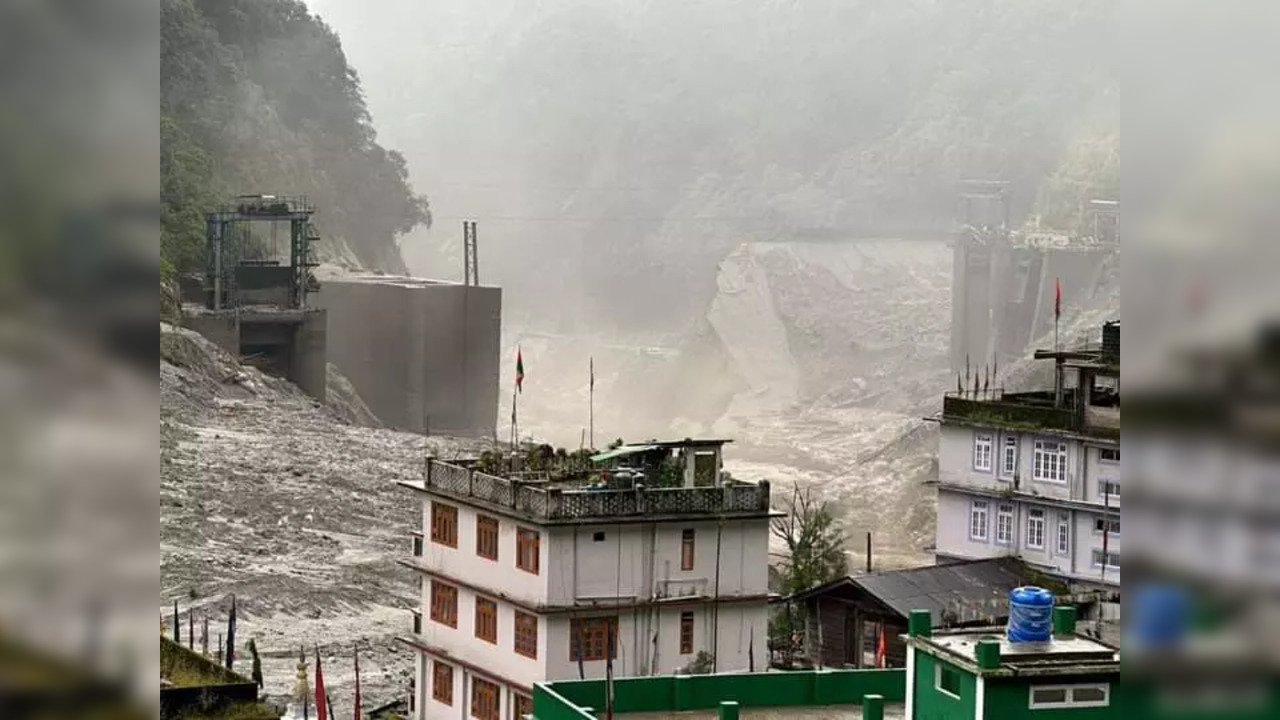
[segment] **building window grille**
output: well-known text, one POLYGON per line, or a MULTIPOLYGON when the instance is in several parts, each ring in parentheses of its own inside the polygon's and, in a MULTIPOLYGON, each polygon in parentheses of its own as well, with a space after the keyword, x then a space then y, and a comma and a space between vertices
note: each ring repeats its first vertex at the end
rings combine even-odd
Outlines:
POLYGON ((475 603, 475 636, 480 639, 493 644, 497 644, 497 605, 494 601, 477 596, 475 603))
POLYGON ((681 558, 681 571, 688 571, 693 570, 695 557, 695 537, 696 533, 694 529, 685 529, 682 533, 681 558))
POLYGON ((472 679, 471 706, 471 716, 480 720, 500 720, 500 689, 498 685, 473 675, 472 679))
POLYGON ((1109 551, 1105 553, 1099 549, 1092 550, 1092 566, 1095 568, 1103 568, 1119 570, 1121 565, 1120 560, 1120 554, 1117 552, 1109 551))
POLYGON ((453 702, 453 667, 439 661, 433 661, 433 681, 432 696, 434 700, 443 704, 452 706, 453 702))
POLYGON ((694 639, 694 616, 693 612, 682 612, 680 618, 680 654, 685 655, 693 653, 694 639))
POLYGON ((573 619, 570 624, 570 661, 577 662, 581 656, 582 661, 593 661, 604 660, 608 651, 616 660, 617 652, 617 630, 618 620, 616 616, 608 617, 573 619))
POLYGON ((1070 515, 1066 513, 1060 513, 1058 519, 1056 541, 1056 545, 1057 555, 1065 557, 1070 555, 1070 515))
POLYGON ((1004 545, 1011 545, 1013 540, 1014 510, 1012 505, 1003 504, 998 507, 995 542, 1004 545))
POLYGON ((970 539, 986 542, 988 538, 988 503, 984 500, 974 500, 971 505, 970 530, 970 539))
POLYGON ((430 616, 432 621, 454 628, 457 628, 457 614, 458 592, 456 587, 433 580, 431 584, 431 609, 430 616))
POLYGON ((1099 494, 1105 501, 1114 502, 1120 500, 1121 491, 1119 482, 1110 480, 1101 480, 1099 483, 1099 494))
POLYGON ((458 511, 456 507, 432 501, 431 538, 432 542, 453 548, 457 548, 457 541, 458 511))
POLYGON ((538 532, 521 528, 517 532, 516 563, 518 568, 535 575, 539 575, 540 543, 540 536, 538 532))
POLYGON ((538 617, 517 610, 514 614, 514 651, 518 654, 533 659, 537 659, 538 633, 538 617))
POLYGON ((1017 446, 1018 440, 1016 436, 1005 436, 1003 440, 1001 463, 1001 474, 1003 477, 1010 478, 1016 474, 1017 464, 1017 446))
POLYGON ((1033 462, 1033 479, 1044 482, 1065 483, 1067 479, 1067 451, 1065 443, 1041 440, 1035 442, 1033 462))
POLYGON ((514 694, 514 705, 513 720, 522 720, 528 715, 532 715, 533 711, 533 706, 531 698, 522 695, 514 694))
POLYGON ((498 519, 482 515, 477 515, 476 524, 476 552, 478 556, 494 561, 498 561, 499 549, 499 524, 498 519))
POLYGON ((991 435, 979 434, 975 435, 974 448, 974 456, 973 465, 975 470, 989 473, 992 469, 993 439, 991 435))
POLYGON ((1104 531, 1113 536, 1120 536, 1121 522, 1119 518, 1109 518, 1097 517, 1095 520, 1094 534, 1101 535, 1104 531))
POLYGON ((1038 509, 1028 509, 1027 533, 1026 542, 1028 548, 1040 550, 1044 548, 1045 536, 1045 514, 1044 510, 1038 509))
POLYGON ((1029 708, 1037 709, 1083 707, 1103 707, 1109 705, 1110 685, 1106 683, 1088 684, 1044 686, 1032 686, 1029 690, 1029 708))

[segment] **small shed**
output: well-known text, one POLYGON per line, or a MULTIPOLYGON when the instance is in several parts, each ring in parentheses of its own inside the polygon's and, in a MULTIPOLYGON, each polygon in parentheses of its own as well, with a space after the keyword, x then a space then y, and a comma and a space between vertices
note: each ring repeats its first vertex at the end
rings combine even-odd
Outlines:
POLYGON ((877 666, 877 644, 882 631, 885 638, 885 667, 904 667, 906 662, 905 636, 911 610, 929 610, 938 627, 990 626, 1007 620, 1007 598, 1009 591, 1029 581, 1030 573, 1018 559, 1006 557, 848 576, 779 600, 803 608, 805 619, 803 656, 814 666, 863 668, 877 666))
POLYGON ((625 444, 607 450, 590 457, 593 463, 616 469, 625 466, 641 473, 650 484, 658 486, 666 485, 687 487, 714 486, 719 484, 723 470, 723 446, 733 441, 726 439, 685 439, 678 441, 662 441, 652 440, 643 443, 625 444))

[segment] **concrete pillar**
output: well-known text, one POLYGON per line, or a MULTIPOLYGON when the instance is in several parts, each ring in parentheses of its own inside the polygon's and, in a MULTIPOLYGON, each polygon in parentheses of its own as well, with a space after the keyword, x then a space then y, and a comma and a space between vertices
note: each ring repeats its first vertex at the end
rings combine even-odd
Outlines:
POLYGON ((718 716, 719 720, 738 720, 739 716, 739 706, 737 702, 733 701, 720 701, 718 708, 719 713, 718 716))
POLYGON ((302 390, 323 404, 327 397, 327 318, 325 310, 309 310, 304 313, 303 320, 298 326, 295 332, 292 356, 291 380, 302 390))
POLYGON ((882 695, 874 694, 864 695, 862 701, 862 720, 883 720, 884 714, 884 699, 882 695))
POLYGON ((931 612, 927 610, 912 610, 909 616, 908 629, 909 636, 926 638, 931 637, 932 631, 931 612))
POLYGON ((975 647, 975 658, 979 667, 984 670, 993 670, 999 668, 1001 661, 1000 642, 996 640, 986 639, 978 641, 975 647))

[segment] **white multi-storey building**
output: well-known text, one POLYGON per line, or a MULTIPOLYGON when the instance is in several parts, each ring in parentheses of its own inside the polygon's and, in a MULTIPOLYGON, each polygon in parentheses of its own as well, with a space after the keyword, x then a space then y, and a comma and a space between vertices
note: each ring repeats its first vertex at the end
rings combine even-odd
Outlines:
POLYGON ((421 577, 422 598, 413 633, 399 639, 419 653, 412 703, 415 718, 511 719, 531 711, 532 686, 539 681, 604 676, 610 653, 615 677, 670 674, 712 657, 715 672, 764 669, 767 663, 767 551, 770 515, 768 483, 740 483, 720 472, 722 441, 626 445, 596 458, 600 462, 625 457, 652 462, 656 456, 668 472, 660 479, 655 472, 600 473, 575 481, 534 481, 488 475, 472 468, 430 459, 423 483, 401 483, 419 492, 424 522, 413 559, 403 561, 421 577))
POLYGON ((1119 322, 1105 324, 1102 345, 1065 351, 1036 351, 1035 358, 1055 361, 1055 390, 1040 392, 1008 393, 979 387, 946 394, 940 415, 936 554, 939 562, 1015 555, 1028 564, 1078 587, 1116 588, 1120 583, 1121 532, 1120 517, 1121 473, 1119 431, 1119 322))

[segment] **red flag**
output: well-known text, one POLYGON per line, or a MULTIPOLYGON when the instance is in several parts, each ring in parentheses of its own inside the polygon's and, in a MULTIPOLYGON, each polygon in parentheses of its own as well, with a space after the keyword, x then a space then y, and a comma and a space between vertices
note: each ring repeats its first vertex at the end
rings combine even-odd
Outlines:
POLYGON ((328 716, 327 700, 321 666, 321 660, 317 646, 315 650, 316 663, 315 684, 315 705, 317 712, 317 717, 321 720, 327 720, 328 716))
POLYGON ((879 630, 876 652, 876 666, 880 668, 885 668, 886 653, 884 627, 882 624, 879 630))
POLYGON ((522 392, 522 387, 524 376, 524 369, 521 350, 518 346, 517 354, 516 371, 516 385, 517 391, 522 392))
POLYGON ((354 652, 355 668, 355 686, 354 709, 354 720, 362 720, 361 703, 360 677, 358 659, 358 650, 354 652))
POLYGON ((1061 315, 1062 293, 1060 278, 1056 279, 1055 292, 1055 303, 1054 308, 1055 316, 1055 320, 1059 319, 1061 315))

